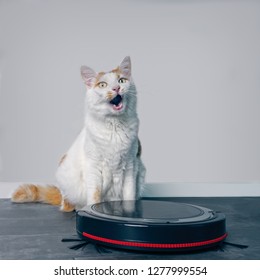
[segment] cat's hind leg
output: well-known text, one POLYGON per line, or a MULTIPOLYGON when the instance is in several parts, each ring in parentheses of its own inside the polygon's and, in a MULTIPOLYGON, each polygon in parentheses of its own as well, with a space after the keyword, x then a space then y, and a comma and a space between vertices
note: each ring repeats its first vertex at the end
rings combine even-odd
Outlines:
POLYGON ((61 205, 60 210, 64 212, 71 212, 75 210, 75 206, 68 201, 67 199, 63 198, 62 201, 61 205))

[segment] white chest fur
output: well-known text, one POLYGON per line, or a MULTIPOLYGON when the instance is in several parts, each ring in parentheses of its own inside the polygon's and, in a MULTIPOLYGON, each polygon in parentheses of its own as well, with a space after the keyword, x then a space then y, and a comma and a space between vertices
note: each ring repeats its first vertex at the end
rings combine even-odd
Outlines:
POLYGON ((86 154, 92 157, 95 156, 95 160, 99 160, 109 166, 113 169, 120 169, 124 168, 124 163, 131 158, 134 149, 136 150, 135 144, 137 140, 138 128, 138 118, 132 118, 131 121, 118 118, 108 118, 104 121, 94 120, 90 117, 86 123, 86 154))

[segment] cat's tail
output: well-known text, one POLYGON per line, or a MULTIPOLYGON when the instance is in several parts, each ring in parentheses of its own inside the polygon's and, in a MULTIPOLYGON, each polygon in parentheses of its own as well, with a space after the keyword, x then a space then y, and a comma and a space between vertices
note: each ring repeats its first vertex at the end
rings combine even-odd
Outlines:
POLYGON ((12 202, 19 203, 37 202, 44 203, 52 205, 61 206, 61 210, 67 212, 73 211, 74 207, 67 202, 67 201, 63 199, 60 191, 59 188, 53 185, 42 186, 33 184, 23 184, 16 189, 12 195, 11 200, 12 202))
POLYGON ((12 202, 20 203, 33 202, 38 202, 45 203, 53 205, 61 205, 62 196, 59 190, 56 186, 50 185, 46 186, 42 186, 33 184, 24 184, 20 186, 13 193, 11 198, 12 202))

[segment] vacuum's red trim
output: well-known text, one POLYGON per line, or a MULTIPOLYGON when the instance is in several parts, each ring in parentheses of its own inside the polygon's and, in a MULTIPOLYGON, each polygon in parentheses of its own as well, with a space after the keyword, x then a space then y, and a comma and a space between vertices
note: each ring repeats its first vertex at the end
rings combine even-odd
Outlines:
POLYGON ((220 242, 226 238, 227 237, 227 233, 217 238, 209 240, 197 242, 185 243, 168 243, 164 244, 158 243, 145 243, 139 242, 125 241, 115 240, 93 235, 85 232, 83 232, 83 236, 93 240, 111 244, 124 246, 131 247, 155 248, 163 248, 167 249, 176 248, 176 249, 181 248, 179 249, 184 248, 199 247, 208 245, 220 242))

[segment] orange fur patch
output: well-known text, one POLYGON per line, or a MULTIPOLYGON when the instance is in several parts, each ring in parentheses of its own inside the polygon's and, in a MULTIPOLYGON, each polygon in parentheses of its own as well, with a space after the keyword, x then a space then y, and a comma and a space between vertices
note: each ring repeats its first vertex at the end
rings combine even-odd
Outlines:
POLYGON ((36 185, 33 185, 25 184, 20 186, 19 186, 12 195, 11 200, 14 202, 18 203, 31 202, 38 201, 38 189, 36 185))
POLYGON ((75 210, 74 204, 73 206, 71 203, 70 203, 65 199, 63 199, 61 209, 60 207, 61 211, 66 212, 71 212, 75 210))
MULTIPOLYGON (((105 75, 107 73, 103 72, 99 72, 96 77, 94 87, 96 87, 100 81, 101 77, 105 75)), ((119 67, 116 68, 110 71, 110 73, 114 73, 117 74, 117 78, 119 79, 121 74, 122 74, 119 67)))
POLYGON ((112 100, 114 96, 114 93, 109 91, 107 94, 107 98, 110 100, 112 100))
POLYGON ((95 81, 95 85, 93 86, 96 87, 97 86, 101 78, 101 77, 105 75, 105 72, 99 72, 96 77, 95 81))
POLYGON ((119 76, 120 78, 121 72, 119 68, 120 67, 118 67, 114 69, 110 72, 117 74, 119 79, 119 76))
POLYGON ((62 197, 62 196, 59 189, 55 186, 52 186, 50 185, 46 187, 39 187, 39 192, 38 197, 39 195, 39 201, 45 203, 58 206, 59 205, 61 205, 62 197))
POLYGON ((95 202, 95 203, 99 203, 101 200, 101 192, 99 188, 97 188, 93 196, 93 198, 95 202))

